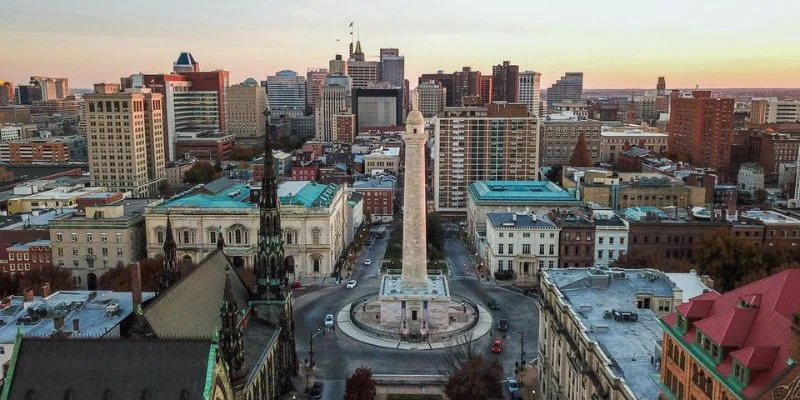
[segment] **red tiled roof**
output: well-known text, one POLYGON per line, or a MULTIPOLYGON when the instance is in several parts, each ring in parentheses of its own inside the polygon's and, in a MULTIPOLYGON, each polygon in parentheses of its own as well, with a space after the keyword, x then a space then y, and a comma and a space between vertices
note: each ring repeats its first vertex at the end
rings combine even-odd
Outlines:
POLYGON ((731 357, 735 358, 742 365, 753 370, 762 370, 769 369, 773 364, 778 351, 778 347, 752 347, 740 350, 731 353, 731 357))
MULTIPOLYGON (((800 269, 787 270, 727 293, 721 294, 710 292, 694 298, 676 308, 676 312, 681 314, 693 321, 683 338, 685 343, 693 343, 698 329, 718 344, 725 348, 724 359, 715 367, 722 375, 729 376, 733 358, 751 369, 749 384, 741 391, 744 396, 751 398, 768 386, 788 367, 786 361, 790 356, 790 344, 793 333, 791 329, 794 314, 800 313, 800 269), (748 303, 747 307, 742 307, 742 302, 748 303)), ((676 322, 675 313, 662 318, 663 323, 673 326, 676 322)))

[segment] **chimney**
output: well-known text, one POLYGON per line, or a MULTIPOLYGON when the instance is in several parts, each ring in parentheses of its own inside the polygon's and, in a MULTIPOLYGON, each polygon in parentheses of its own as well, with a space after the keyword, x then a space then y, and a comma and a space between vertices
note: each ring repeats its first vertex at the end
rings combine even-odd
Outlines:
POLYGON ((65 318, 66 317, 58 315, 60 316, 54 316, 53 318, 54 330, 58 331, 62 331, 64 327, 65 318))
POLYGON ((142 287, 140 266, 139 262, 134 263, 130 268, 131 278, 131 291, 133 308, 134 312, 141 306, 142 302, 142 287))
POLYGON ((45 283, 41 288, 41 296, 45 298, 49 297, 51 293, 51 288, 50 283, 45 283))
POLYGON ((34 298, 34 293, 33 289, 29 289, 24 292, 24 302, 32 302, 34 298))
POLYGON ((72 320, 73 328, 73 332, 79 332, 80 330, 80 322, 79 318, 75 318, 72 320))

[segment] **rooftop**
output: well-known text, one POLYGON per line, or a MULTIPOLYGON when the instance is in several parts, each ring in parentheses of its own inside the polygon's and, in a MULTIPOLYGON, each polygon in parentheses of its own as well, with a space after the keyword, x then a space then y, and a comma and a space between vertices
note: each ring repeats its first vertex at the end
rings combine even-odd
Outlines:
POLYGON ((394 177, 385 175, 378 176, 372 177, 366 180, 358 180, 354 182, 353 186, 355 190, 362 189, 391 189, 395 187, 396 181, 394 177))
POLYGON ((256 204, 247 202, 250 196, 250 188, 243 184, 236 184, 216 194, 199 193, 190 193, 167 200, 155 205, 158 210, 167 210, 174 207, 222 208, 231 209, 248 209, 257 208, 256 204))
POLYGON ((542 204, 577 205, 581 203, 576 197, 554 183, 549 181, 478 181, 469 185, 468 189, 471 198, 476 204, 497 202, 518 203, 523 203, 531 205, 542 204))
POLYGON ((75 186, 71 187, 62 187, 26 196, 20 196, 19 198, 31 201, 68 200, 99 192, 103 192, 106 190, 101 187, 92 187, 75 186))
POLYGON ((400 150, 399 148, 393 147, 385 148, 387 147, 382 147, 372 151, 370 154, 365 155, 366 157, 379 155, 386 156, 399 156, 400 150))
POLYGON ((663 273, 653 270, 619 270, 579 269, 555 269, 546 271, 546 279, 551 282, 559 289, 565 302, 583 326, 582 333, 599 344, 604 353, 611 361, 610 367, 614 374, 621 377, 636 397, 642 399, 658 399, 659 388, 650 376, 659 372, 651 362, 651 356, 659 357, 660 353, 657 347, 662 338, 656 314, 650 309, 637 309, 635 303, 636 295, 644 293, 659 297, 672 297, 674 285, 663 273), (605 318, 608 311, 633 312, 638 317, 633 321, 618 321, 613 318, 605 318))
POLYGON ((449 296, 449 288, 444 276, 430 275, 425 282, 425 287, 420 288, 416 287, 412 287, 405 282, 400 275, 387 275, 381 280, 380 296, 398 296, 423 295, 433 297, 449 296))
POLYGON ((488 221, 496 228, 500 228, 507 229, 511 228, 522 229, 547 228, 558 228, 546 215, 526 214, 504 213, 487 213, 488 221))
MULTIPOLYGON (((79 334, 83 337, 101 337, 113 329, 128 316, 133 313, 132 297, 130 292, 97 291, 73 291, 58 291, 45 298, 35 296, 32 302, 25 302, 22 296, 13 296, 9 298, 11 302, 3 302, 0 311, 0 343, 13 343, 19 329, 26 337, 49 337, 54 331, 53 316, 59 313, 65 313, 64 332, 75 334, 79 334), (73 332, 73 324, 75 320, 79 321, 79 332, 73 332), (18 324, 19 318, 28 317, 26 321, 18 324), (92 292, 97 296, 92 298, 92 292)), ((147 301, 156 295, 151 292, 144 292, 142 300, 147 301)))
POLYGON ((101 219, 102 220, 127 220, 133 217, 143 214, 146 206, 154 201, 154 199, 148 199, 140 198, 138 199, 126 199, 111 204, 96 206, 99 207, 112 207, 122 205, 123 207, 123 213, 121 217, 117 218, 109 217, 107 214, 99 218, 92 216, 87 217, 86 213, 84 211, 78 210, 70 214, 63 215, 56 218, 59 221, 63 221, 67 220, 72 221, 101 219))
POLYGON ((330 206, 337 193, 339 186, 335 184, 324 184, 313 181, 287 181, 280 184, 278 188, 278 195, 281 205, 299 205, 307 208, 316 207, 326 207, 330 206))
POLYGON ((766 224, 800 224, 800 220, 790 216, 773 211, 755 209, 742 212, 742 217, 758 220, 766 224))
POLYGON ((50 240, 38 240, 22 244, 17 244, 8 248, 9 251, 25 251, 32 247, 50 247, 50 240))
POLYGON ((51 220, 57 217, 69 214, 70 215, 78 211, 79 210, 70 208, 66 209, 59 209, 40 211, 34 211, 29 214, 18 214, 11 216, 0 216, 0 230, 11 230, 28 229, 32 227, 41 227, 46 228, 51 220))

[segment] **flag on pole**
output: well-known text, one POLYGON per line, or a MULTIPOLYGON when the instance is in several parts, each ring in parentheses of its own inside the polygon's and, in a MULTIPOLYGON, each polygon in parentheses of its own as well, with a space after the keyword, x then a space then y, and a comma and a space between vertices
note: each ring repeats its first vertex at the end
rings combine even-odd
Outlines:
POLYGON ((353 22, 350 22, 349 27, 353 27, 353 22))

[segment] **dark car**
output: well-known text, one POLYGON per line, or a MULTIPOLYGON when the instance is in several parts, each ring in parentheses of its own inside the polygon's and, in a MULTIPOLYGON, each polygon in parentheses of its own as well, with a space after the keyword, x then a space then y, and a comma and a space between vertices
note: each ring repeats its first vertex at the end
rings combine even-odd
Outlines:
POLYGON ((507 319, 500 319, 497 325, 497 330, 504 332, 508 331, 509 327, 507 319))
POLYGON ((309 399, 312 400, 321 400, 322 398, 323 387, 323 383, 319 381, 318 381, 316 382, 315 382, 311 389, 309 393, 309 399))
POLYGON ((494 310, 498 310, 500 309, 500 305, 494 299, 490 299, 487 301, 487 305, 490 309, 494 310))

